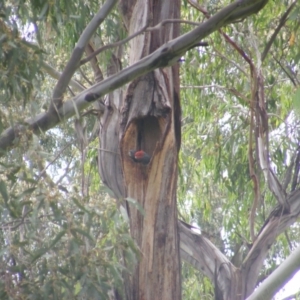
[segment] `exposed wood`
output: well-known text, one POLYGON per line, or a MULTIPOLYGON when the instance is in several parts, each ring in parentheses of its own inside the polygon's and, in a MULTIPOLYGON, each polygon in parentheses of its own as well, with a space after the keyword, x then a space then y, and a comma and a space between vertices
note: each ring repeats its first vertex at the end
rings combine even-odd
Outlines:
MULTIPOLYGON (((68 101, 57 111, 45 113, 26 121, 30 129, 37 134, 48 129, 79 112, 101 97, 107 94, 104 105, 104 113, 101 117, 100 142, 98 157, 99 170, 103 181, 113 192, 116 198, 122 200, 127 197, 135 198, 145 210, 145 217, 135 208, 127 204, 127 208, 130 219, 131 232, 141 250, 141 259, 131 279, 125 278, 126 299, 181 299, 179 243, 180 239, 181 256, 203 272, 215 283, 220 299, 242 299, 254 290, 259 271, 269 248, 278 234, 294 221, 299 214, 299 206, 296 201, 299 197, 299 190, 285 198, 285 194, 281 195, 291 206, 291 213, 271 215, 264 226, 240 269, 234 266, 212 243, 200 235, 194 234, 177 221, 176 200, 177 170, 177 157, 180 145, 180 116, 178 66, 159 69, 167 66, 210 33, 224 25, 237 20, 261 9, 268 1, 243 1, 234 2, 187 34, 179 37, 179 24, 174 22, 163 27, 158 31, 150 31, 138 36, 131 41, 129 59, 131 66, 122 71, 119 58, 113 55, 107 73, 109 77, 68 101), (137 164, 129 158, 128 153, 132 149, 143 149, 152 156, 149 165, 137 164), (125 92, 121 87, 130 82, 125 92)), ((120 2, 129 36, 148 24, 153 26, 166 19, 179 19, 179 1, 166 0, 158 2, 135 0, 129 2, 124 0, 120 2)), ((27 129, 24 125, 7 129, 0 137, 1 150, 6 151, 20 134, 27 129)))
MULTIPOLYGON (((121 149, 125 184, 126 188, 126 196, 137 200, 146 212, 144 216, 133 206, 126 206, 130 217, 130 230, 142 252, 141 258, 131 282, 133 299, 181 299, 180 268, 181 270, 177 225, 176 187, 177 183, 178 147, 180 143, 180 132, 177 125, 180 121, 180 114, 175 109, 178 105, 179 76, 178 66, 162 70, 158 69, 132 82, 127 88, 122 113, 121 128, 122 132, 121 149), (147 165, 137 164, 129 158, 128 153, 131 149, 143 150, 151 156, 151 162, 147 165)), ((129 34, 133 34, 137 30, 147 24, 149 15, 153 16, 152 27, 166 19, 179 19, 179 8, 180 2, 171 0, 162 2, 148 1, 146 6, 144 0, 136 0, 131 15, 126 17, 129 21, 129 34)), ((132 64, 154 51, 163 44, 179 35, 179 24, 170 24, 159 31, 146 33, 131 41, 129 60, 132 64)))
POLYGON ((256 286, 259 273, 262 267, 264 261, 271 246, 275 241, 276 237, 297 220, 300 215, 300 188, 287 196, 287 201, 292 212, 286 214, 279 205, 271 212, 251 248, 239 269, 235 266, 204 236, 194 232, 183 223, 179 221, 180 245, 180 252, 181 258, 200 271, 213 281, 215 281, 214 274, 216 267, 218 271, 218 268, 223 265, 227 265, 222 270, 222 276, 217 277, 217 284, 223 295, 224 299, 245 299, 252 294, 256 286))
POLYGON ((179 224, 181 258, 185 260, 202 272, 213 282, 219 295, 222 295, 222 299, 227 300, 240 299, 241 291, 241 273, 239 269, 232 265, 232 264, 221 251, 217 248, 206 238, 202 235, 189 230, 181 221, 179 224))
POLYGON ((110 13, 117 2, 117 0, 107 0, 104 4, 95 15, 86 27, 82 33, 72 53, 71 57, 68 62, 62 74, 57 82, 53 92, 52 101, 49 110, 54 111, 58 110, 62 105, 63 95, 66 90, 69 83, 79 64, 79 62, 89 41, 96 30, 105 19, 109 13, 110 13))
MULTIPOLYGON (((123 93, 122 89, 118 89, 106 96, 105 103, 105 107, 104 112, 100 119, 99 145, 98 156, 98 166, 101 177, 103 183, 107 185, 113 193, 116 199, 123 199, 125 196, 125 190, 120 156, 119 143, 119 137, 120 109, 123 105, 122 94, 123 93)), ((119 59, 114 55, 112 55, 107 71, 108 75, 112 75, 120 71, 121 67, 119 59)))
POLYGON ((297 272, 300 268, 300 247, 298 247, 279 267, 259 286, 251 296, 246 299, 249 300, 257 300, 272 299, 275 293, 279 291, 281 287, 287 283, 297 272))
MULTIPOLYGON (((252 11, 254 6, 257 10, 252 12, 258 12, 261 7, 257 4, 264 6, 267 1, 263 0, 256 1, 248 0, 235 2, 226 7, 193 30, 163 45, 151 54, 125 69, 95 85, 71 99, 64 102, 60 108, 56 111, 50 111, 40 114, 33 118, 24 121, 27 125, 18 124, 5 130, 0 137, 0 156, 10 149, 17 146, 19 136, 25 131, 29 129, 33 131, 37 135, 48 130, 53 127, 76 114, 76 112, 81 111, 90 105, 92 101, 96 101, 97 97, 94 97, 88 100, 87 95, 97 95, 99 98, 109 93, 140 76, 145 74, 157 68, 166 66, 171 62, 182 55, 201 40, 212 32, 229 23, 245 17, 249 13, 248 8, 252 11), (238 13, 242 6, 241 14, 238 13)), ((125 11, 131 11, 132 7, 123 1, 121 5, 125 11)))

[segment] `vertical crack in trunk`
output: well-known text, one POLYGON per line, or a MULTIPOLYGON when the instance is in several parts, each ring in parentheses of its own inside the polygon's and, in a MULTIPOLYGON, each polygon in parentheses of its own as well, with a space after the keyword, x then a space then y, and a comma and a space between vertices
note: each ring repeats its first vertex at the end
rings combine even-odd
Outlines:
MULTIPOLYGON (((122 110, 121 124, 121 142, 120 146, 126 192, 126 196, 134 199, 140 203, 145 212, 144 216, 133 206, 128 205, 128 213, 130 217, 130 229, 132 234, 141 250, 141 258, 131 281, 133 299, 181 299, 180 265, 177 220, 176 194, 177 178, 178 150, 180 143, 180 127, 178 128, 180 121, 180 107, 178 101, 179 75, 178 67, 173 67, 162 70, 157 70, 138 79, 131 83, 127 89, 122 110), (127 155, 130 150, 144 151, 151 157, 150 164, 140 164, 127 155)), ((153 26, 165 19, 178 19, 179 7, 178 1, 166 1, 161 2, 149 1, 146 6, 143 0, 135 2, 132 15, 126 16, 130 35, 148 22, 145 16, 153 16, 153 26), (139 15, 133 12, 139 10, 139 15)), ((178 24, 171 24, 157 32, 146 33, 131 42, 129 59, 132 64, 150 53, 169 40, 175 38, 179 33, 178 24)))
MULTIPOLYGON (((121 89, 115 91, 108 96, 105 101, 105 111, 101 119, 100 134, 101 145, 98 154, 98 164, 102 180, 114 193, 116 198, 121 199, 128 197, 135 199, 142 207, 145 213, 144 217, 135 207, 127 203, 127 208, 130 221, 130 231, 141 251, 141 258, 132 276, 124 276, 127 299, 157 299, 172 300, 181 299, 180 264, 178 235, 176 198, 178 153, 180 145, 180 120, 179 85, 179 74, 178 65, 162 70, 156 70, 135 80, 128 85, 123 96, 121 89), (139 159, 143 158, 142 150, 151 158, 142 163, 139 159), (139 156, 135 157, 136 151, 139 156)), ((132 1, 130 6, 126 5, 125 0, 120 2, 120 7, 124 15, 124 21, 130 35, 146 25, 153 26, 165 19, 178 19, 180 10, 179 0, 168 0, 160 2, 152 0, 147 2, 143 0, 132 1)), ((130 64, 134 63, 155 50, 163 44, 179 35, 179 23, 169 24, 156 32, 147 32, 134 38, 129 45, 129 60, 130 64)), ((117 57, 112 56, 109 73, 114 73, 121 68, 120 62, 117 57)))

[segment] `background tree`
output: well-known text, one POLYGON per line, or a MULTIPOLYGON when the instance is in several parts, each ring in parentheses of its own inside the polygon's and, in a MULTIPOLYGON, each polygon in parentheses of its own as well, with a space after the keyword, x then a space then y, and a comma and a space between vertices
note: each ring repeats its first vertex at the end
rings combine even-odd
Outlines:
MULTIPOLYGON (((296 221, 300 212, 299 195, 299 123, 297 119, 299 42, 297 36, 299 25, 299 6, 296 1, 266 1, 208 2, 204 7, 191 0, 187 2, 167 1, 162 3, 137 1, 117 1, 83 3, 79 2, 42 3, 35 1, 6 2, 0 6, 1 12, 1 124, 0 148, 1 152, 1 267, 2 271, 1 298, 47 298, 176 299, 195 299, 213 296, 217 299, 246 299, 254 290, 297 245, 299 225, 296 221), (127 155, 131 149, 144 150, 152 157, 148 165, 138 164, 127 155), (199 225, 201 234, 195 232, 189 223, 199 225), (117 200, 116 204, 108 197, 107 191, 117 200), (97 166, 104 186, 98 181, 97 166), (178 93, 181 97, 182 118, 178 93), (177 208, 181 221, 177 222, 177 208), (179 152, 179 176, 177 180, 179 152)), ((273 294, 300 267, 294 264, 271 289, 273 294)))

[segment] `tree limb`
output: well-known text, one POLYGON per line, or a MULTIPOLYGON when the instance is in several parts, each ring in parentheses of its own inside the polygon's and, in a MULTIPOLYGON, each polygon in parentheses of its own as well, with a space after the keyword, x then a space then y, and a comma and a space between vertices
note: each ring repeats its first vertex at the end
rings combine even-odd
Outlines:
POLYGON ((82 65, 86 63, 96 56, 97 55, 104 51, 124 44, 128 42, 135 37, 145 32, 153 31, 158 30, 163 26, 164 26, 169 23, 182 23, 199 26, 200 24, 199 22, 195 22, 177 19, 168 19, 161 22, 155 26, 153 27, 148 27, 148 25, 144 26, 143 28, 131 35, 124 39, 120 41, 106 45, 103 46, 97 49, 92 53, 85 58, 80 61, 80 65, 82 65))
MULTIPOLYGON (((171 63, 175 61, 202 39, 214 31, 227 24, 248 15, 247 6, 252 12, 253 6, 253 0, 239 0, 230 4, 193 30, 163 45, 154 52, 136 63, 124 69, 117 74, 113 75, 99 83, 96 84, 87 90, 79 94, 75 97, 63 103, 61 107, 57 107, 57 110, 49 109, 46 113, 42 113, 33 118, 25 120, 26 125, 19 124, 13 127, 7 129, 0 135, 0 147, 1 151, 0 156, 4 154, 7 150, 16 146, 16 138, 20 136, 26 129, 32 130, 35 134, 39 134, 53 127, 59 123, 71 117, 88 106, 94 101, 106 94, 120 87, 138 77, 158 68, 166 67, 171 63), (235 15, 235 19, 231 16, 235 15)), ((62 94, 62 87, 67 86, 71 77, 59 85, 61 87, 56 86, 55 98, 60 98, 62 94)), ((258 0, 254 3, 266 4, 267 0, 258 0)))
POLYGON ((247 299, 248 300, 271 299, 279 289, 287 283, 296 273, 300 268, 300 246, 271 274, 247 299))
POLYGON ((270 39, 266 45, 264 50, 261 56, 261 61, 263 62, 265 59, 272 45, 281 29, 284 25, 288 17, 288 16, 294 7, 297 3, 297 1, 294 1, 280 19, 279 23, 277 27, 272 35, 270 39))
POLYGON ((255 287, 257 278, 262 265, 265 258, 271 246, 274 242, 277 236, 281 233, 288 227, 296 221, 300 214, 300 189, 299 189, 288 195, 287 200, 290 207, 290 213, 285 213, 280 204, 271 212, 265 223, 262 227, 260 232, 247 256, 244 261, 242 265, 242 275, 247 278, 243 281, 248 285, 244 287, 244 295, 250 295, 255 287))
MULTIPOLYGON (((63 73, 59 72, 52 67, 50 65, 43 61, 41 64, 43 69, 53 78, 58 80, 62 75, 62 74, 63 73)), ((79 83, 76 80, 70 79, 69 84, 70 86, 79 92, 83 91, 85 88, 79 83)))
POLYGON ((225 295, 224 299, 231 299, 230 295, 228 295, 228 291, 234 294, 237 291, 233 291, 228 285, 235 286, 233 278, 235 273, 238 271, 220 250, 216 247, 206 238, 201 234, 194 232, 186 226, 183 222, 178 221, 180 240, 180 254, 181 258, 189 263, 208 277, 218 288, 221 292, 222 295, 225 295))
POLYGON ((78 61, 79 63, 81 57, 84 52, 85 48, 92 36, 99 26, 104 20, 111 11, 118 0, 107 0, 105 4, 101 7, 97 14, 94 16, 81 35, 72 53, 71 57, 66 66, 55 87, 53 92, 52 101, 51 105, 49 109, 51 111, 56 110, 60 108, 62 104, 62 97, 70 81, 78 66, 78 61))
MULTIPOLYGON (((225 296, 229 289, 227 285, 231 282, 233 287, 235 282, 243 282, 247 285, 242 287, 240 293, 246 297, 250 295, 256 286, 259 273, 264 260, 271 246, 274 242, 277 236, 286 230, 290 225, 296 221, 300 214, 300 189, 288 195, 288 200, 291 210, 291 214, 282 214, 281 206, 279 205, 271 212, 247 256, 243 262, 241 268, 237 269, 226 257, 222 252, 218 249, 206 238, 202 235, 192 231, 189 227, 182 222, 178 221, 180 240, 180 252, 181 258, 190 264, 209 278, 214 282, 215 267, 227 266, 222 269, 222 276, 218 276, 218 286, 225 296), (244 279, 239 281, 236 276, 244 279)), ((270 299, 268 297, 263 299, 270 299)))

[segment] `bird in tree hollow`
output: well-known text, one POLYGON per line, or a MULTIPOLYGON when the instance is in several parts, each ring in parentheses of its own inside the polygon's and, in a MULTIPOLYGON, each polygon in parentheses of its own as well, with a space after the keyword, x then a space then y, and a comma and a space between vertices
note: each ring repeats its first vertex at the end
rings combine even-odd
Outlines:
POLYGON ((135 162, 145 164, 143 165, 147 165, 150 161, 151 157, 145 152, 142 150, 130 150, 128 154, 129 154, 130 158, 135 162))

